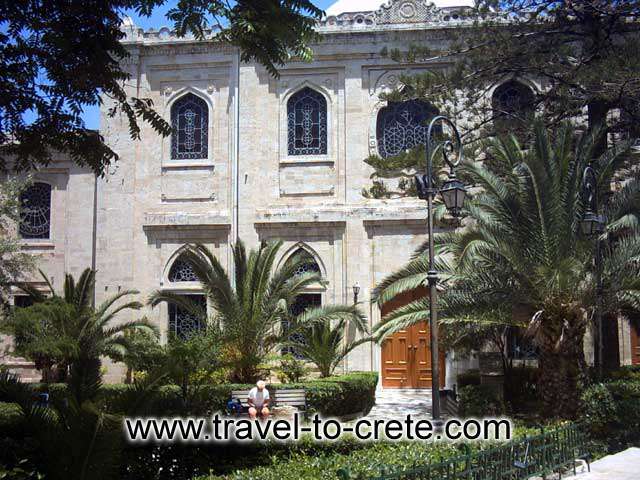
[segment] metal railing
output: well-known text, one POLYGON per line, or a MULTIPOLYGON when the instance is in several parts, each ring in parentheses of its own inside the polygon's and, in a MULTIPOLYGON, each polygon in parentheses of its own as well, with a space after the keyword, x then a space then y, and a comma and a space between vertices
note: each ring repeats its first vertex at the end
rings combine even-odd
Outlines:
MULTIPOLYGON (((511 441, 490 449, 471 452, 468 446, 462 445, 467 453, 438 462, 399 471, 390 472, 382 470, 378 477, 370 477, 370 480, 524 480, 534 476, 543 476, 556 472, 560 474, 568 470, 575 472, 577 458, 588 462, 587 440, 584 428, 577 424, 571 424, 546 431, 542 430, 540 434, 511 441)), ((351 477, 347 469, 338 476, 343 479, 362 477, 351 477)))

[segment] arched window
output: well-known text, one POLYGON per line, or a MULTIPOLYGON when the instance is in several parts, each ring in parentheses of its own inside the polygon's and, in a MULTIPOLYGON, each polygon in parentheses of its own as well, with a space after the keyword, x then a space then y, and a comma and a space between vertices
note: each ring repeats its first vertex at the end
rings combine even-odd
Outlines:
POLYGON ((327 154, 327 103, 323 95, 311 88, 305 87, 291 96, 287 103, 288 133, 288 155, 322 155, 327 154))
POLYGON ((206 159, 208 155, 208 107, 206 102, 201 98, 195 95, 189 93, 175 101, 171 109, 171 119, 173 131, 171 149, 171 159, 206 159))
POLYGON ((494 124, 498 133, 515 130, 516 135, 521 130, 528 128, 529 121, 534 112, 534 94, 531 88, 520 82, 515 80, 510 80, 497 87, 494 91, 492 98, 492 105, 494 117, 494 124))
MULTIPOLYGON (((322 298, 321 294, 315 293, 305 293, 297 296, 289 308, 289 312, 291 316, 296 317, 304 312, 308 309, 318 307, 322 305, 322 298)), ((290 258, 301 256, 308 261, 298 266, 293 275, 298 275, 310 272, 321 272, 320 267, 311 254, 302 248, 298 248, 291 256, 290 258)), ((289 353, 299 359, 303 358, 294 348, 286 347, 280 353, 285 354, 289 353)), ((290 336, 291 340, 293 340, 304 343, 304 335, 297 333, 290 336)), ((289 321, 283 321, 283 330, 286 331, 289 327, 289 321)))
POLYGON ((409 100, 402 102, 390 102, 387 106, 380 109, 377 116, 376 133, 379 155, 383 158, 392 157, 420 145, 424 145, 426 141, 429 120, 438 113, 437 109, 428 103, 420 100, 409 100))
MULTIPOLYGON (((174 304, 169 304, 169 332, 181 340, 188 339, 201 332, 205 328, 204 320, 190 311, 185 310, 174 304)), ((185 300, 188 300, 201 308, 203 312, 206 312, 206 297, 203 295, 184 295, 185 300)))
POLYGON ((318 264, 311 254, 302 248, 298 248, 291 256, 290 258, 301 256, 307 261, 296 268, 294 275, 298 275, 304 273, 311 272, 315 272, 319 273, 321 272, 320 268, 318 264))
POLYGON ((182 256, 179 256, 174 262, 171 267, 169 271, 168 280, 171 282, 189 282, 198 281, 198 278, 193 268, 193 265, 189 262, 182 256))
POLYGON ((34 183, 22 192, 20 196, 20 204, 21 208, 19 229, 20 237, 27 239, 45 239, 50 238, 51 193, 51 185, 44 183, 34 183))

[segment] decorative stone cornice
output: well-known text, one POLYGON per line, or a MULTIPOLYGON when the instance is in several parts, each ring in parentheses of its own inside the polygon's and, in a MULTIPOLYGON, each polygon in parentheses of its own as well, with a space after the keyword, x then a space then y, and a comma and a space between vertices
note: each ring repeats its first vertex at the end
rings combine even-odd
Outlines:
MULTIPOLYGON (((375 31, 434 30, 462 26, 471 26, 478 18, 470 7, 455 7, 439 8, 432 4, 430 0, 390 0, 376 11, 362 12, 347 12, 326 17, 318 22, 316 30, 323 35, 338 33, 367 33, 375 31)), ((145 46, 145 53, 160 54, 176 53, 175 50, 168 50, 167 45, 181 46, 181 53, 205 53, 214 50, 221 53, 232 53, 236 48, 217 39, 218 29, 209 29, 204 32, 204 40, 199 40, 189 33, 182 37, 177 36, 174 31, 167 27, 145 30, 134 24, 132 19, 128 17, 123 22, 121 28, 126 37, 121 41, 129 46, 140 45, 145 46)))
POLYGON ((422 29, 445 28, 457 26, 472 25, 477 18, 469 7, 460 7, 438 8, 429 0, 390 0, 376 11, 364 12, 347 12, 334 16, 329 16, 320 21, 318 28, 318 32, 349 31, 380 29, 400 29, 413 28, 422 29))

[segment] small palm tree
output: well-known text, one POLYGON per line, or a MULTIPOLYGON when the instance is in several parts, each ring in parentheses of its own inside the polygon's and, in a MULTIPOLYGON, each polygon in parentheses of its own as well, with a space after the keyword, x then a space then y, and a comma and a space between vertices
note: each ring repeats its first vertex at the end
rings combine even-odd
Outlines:
MULTIPOLYGON (((185 259, 191 263, 215 312, 211 321, 219 326, 223 343, 231 358, 230 365, 234 370, 232 376, 235 381, 246 383, 254 382, 259 375, 259 365, 280 345, 312 323, 335 322, 357 318, 356 322, 360 323, 362 319, 352 306, 335 306, 319 309, 312 315, 302 315, 297 321, 291 322, 290 309, 297 297, 305 292, 306 288, 323 283, 320 273, 315 272, 295 273, 303 266, 310 262, 310 258, 303 254, 296 254, 280 268, 274 270, 274 263, 282 245, 282 241, 262 242, 258 249, 247 252, 243 243, 239 241, 233 248, 234 274, 233 283, 220 261, 203 245, 190 245, 185 252, 185 259)), ((169 292, 157 291, 151 295, 149 301, 153 306, 160 302, 168 302, 199 316, 203 321, 207 321, 205 313, 183 297, 169 292)))
POLYGON ((322 378, 330 376, 341 361, 352 351, 361 344, 371 341, 370 337, 366 336, 358 340, 345 341, 345 333, 350 323, 354 325, 356 332, 363 334, 368 334, 366 318, 354 304, 351 308, 351 323, 345 318, 340 318, 335 324, 328 320, 320 321, 316 320, 331 317, 331 310, 339 309, 341 313, 346 311, 349 307, 335 306, 320 307, 308 310, 299 316, 296 321, 309 326, 302 329, 301 335, 295 337, 285 344, 290 347, 301 357, 315 364, 319 371, 322 378))
POLYGON ((101 357, 106 356, 116 360, 121 359, 130 346, 128 339, 124 332, 135 330, 143 330, 155 332, 156 328, 145 319, 140 319, 123 322, 113 325, 115 318, 119 313, 129 310, 139 310, 143 305, 137 301, 120 301, 138 293, 134 290, 125 290, 107 299, 96 308, 93 307, 93 295, 95 284, 95 271, 87 268, 76 281, 72 275, 66 274, 62 295, 58 295, 44 273, 40 272, 49 290, 49 296, 25 283, 18 286, 29 295, 35 303, 32 307, 19 310, 13 320, 9 319, 10 333, 23 342, 18 341, 16 348, 29 350, 30 343, 55 341, 66 346, 61 355, 64 359, 61 363, 70 367, 71 372, 76 371, 78 378, 86 378, 85 386, 98 380, 100 376, 101 357), (15 320, 28 318, 33 315, 38 315, 38 323, 47 327, 35 331, 40 334, 35 336, 26 335, 23 330, 31 325, 15 320), (41 305, 47 305, 49 314, 43 315, 41 305))
POLYGON ((110 411, 106 410, 98 394, 102 383, 98 381, 86 388, 86 379, 77 377, 72 371, 69 381, 71 395, 62 397, 54 396, 47 407, 34 404, 32 386, 21 383, 17 376, 6 371, 0 373, 0 396, 3 400, 17 404, 21 411, 21 430, 27 438, 34 440, 37 447, 38 463, 47 479, 58 480, 76 479, 81 480, 112 480, 121 478, 123 467, 122 454, 126 446, 123 430, 123 419, 147 415, 152 404, 151 400, 164 380, 164 375, 152 376, 131 386, 110 404, 110 411), (75 396, 75 392, 84 392, 82 397, 75 396))
MULTIPOLYGON (((525 324, 539 349, 539 389, 545 412, 552 416, 574 416, 579 402, 579 387, 584 368, 583 341, 586 327, 593 315, 595 296, 593 258, 595 240, 580 235, 579 224, 586 207, 581 191, 583 170, 590 163, 596 171, 601 192, 607 192, 605 209, 608 216, 604 268, 605 313, 613 316, 640 308, 640 238, 638 226, 640 215, 640 183, 637 176, 631 178, 621 192, 611 192, 612 178, 633 176, 626 144, 616 146, 594 160, 595 137, 586 136, 576 142, 572 128, 567 125, 557 129, 552 136, 540 124, 536 124, 531 148, 524 152, 514 137, 498 139, 490 144, 489 154, 495 159, 491 164, 472 163, 464 166, 465 174, 480 188, 469 203, 466 213, 468 224, 457 231, 438 234, 435 238, 437 261, 442 283, 447 288, 438 301, 443 320, 497 321, 506 324, 512 322, 525 324)), ((372 296, 381 306, 400 293, 427 284, 427 245, 423 245, 408 264, 379 284, 372 296)), ((428 301, 422 299, 394 310, 385 317, 376 333, 379 339, 428 317, 428 301)))

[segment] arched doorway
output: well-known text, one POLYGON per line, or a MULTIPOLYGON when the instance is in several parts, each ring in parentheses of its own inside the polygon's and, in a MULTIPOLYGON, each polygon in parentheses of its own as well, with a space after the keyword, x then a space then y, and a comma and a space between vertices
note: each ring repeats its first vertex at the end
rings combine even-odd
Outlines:
MULTIPOLYGON (((381 347, 381 368, 382 386, 388 388, 430 388, 432 384, 431 353, 430 342, 430 330, 426 321, 397 332, 384 342, 381 347)), ((423 297, 427 294, 427 288, 420 288, 399 295, 392 301, 387 303, 382 309, 381 313, 383 317, 390 312, 406 304, 423 297)), ((444 388, 445 372, 445 358, 444 353, 440 351, 439 360, 440 374, 439 378, 440 387, 444 388)))

